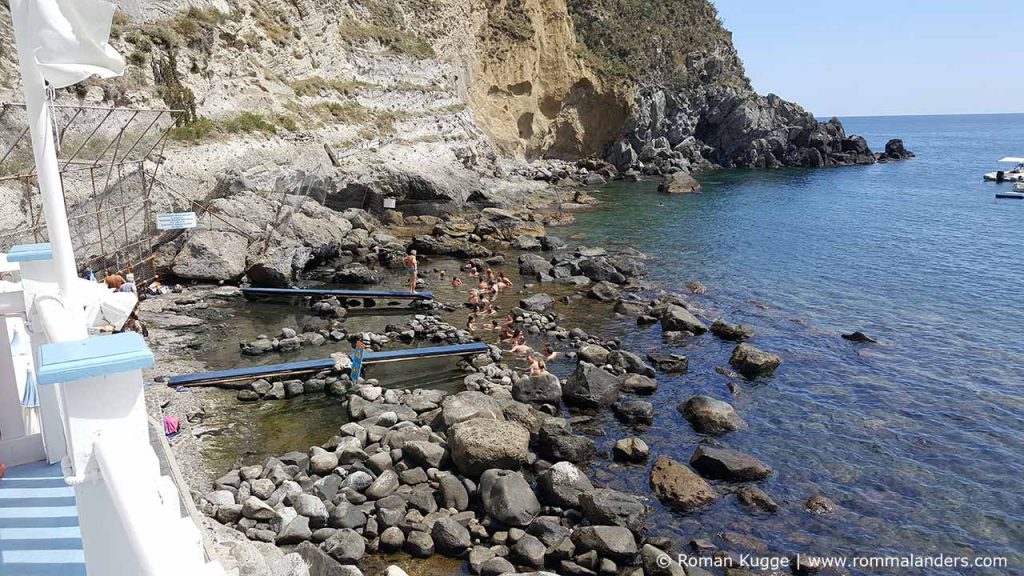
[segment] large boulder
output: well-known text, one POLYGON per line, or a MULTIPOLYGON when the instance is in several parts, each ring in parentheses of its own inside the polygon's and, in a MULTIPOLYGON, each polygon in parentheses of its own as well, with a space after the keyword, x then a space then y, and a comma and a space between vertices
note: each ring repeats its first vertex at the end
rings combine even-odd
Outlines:
POLYGON ((726 402, 706 396, 696 396, 691 398, 677 408, 698 432, 707 434, 720 435, 740 429, 746 428, 747 424, 736 412, 732 406, 726 402))
POLYGON ((268 249, 265 253, 254 258, 249 263, 246 274, 253 286, 283 288, 292 286, 295 277, 295 273, 302 270, 312 258, 312 251, 309 247, 294 246, 279 246, 268 249))
POLYGON ((586 362, 579 362, 575 370, 566 380, 563 390, 563 399, 567 404, 586 407, 598 407, 610 405, 619 399, 620 380, 604 369, 586 362))
POLYGON ((541 505, 530 486, 520 473, 507 470, 495 469, 489 469, 481 476, 479 490, 483 507, 486 513, 493 518, 509 526, 522 527, 526 526, 541 512, 541 505))
POLYGON ((593 485, 585 473, 572 463, 563 461, 556 463, 538 477, 538 489, 545 503, 554 506, 564 508, 578 508, 581 494, 593 490, 593 485))
POLYGON ((449 443, 452 453, 452 459, 460 471, 467 475, 475 477, 492 468, 518 469, 529 461, 530 432, 518 423, 482 418, 475 418, 453 425, 449 431, 449 443))
POLYGON ((436 237, 427 235, 418 235, 413 238, 412 247, 422 254, 451 256, 461 258, 486 258, 492 255, 492 251, 480 244, 474 243, 467 238, 454 238, 447 236, 436 237))
POLYGON ((248 241, 244 236, 231 232, 211 230, 199 230, 193 232, 173 260, 172 271, 174 275, 185 279, 211 281, 226 281, 237 280, 245 273, 248 241))
POLYGON ((898 160, 914 157, 914 154, 905 148, 903 141, 900 139, 891 139, 886 143, 884 156, 891 159, 898 160))
POLYGON ((670 194, 679 194, 695 192, 701 190, 701 184, 687 172, 683 171, 678 171, 666 177, 663 182, 659 186, 659 192, 670 194))
POLYGON ((614 284, 625 284, 628 280, 625 275, 618 271, 612 263, 606 257, 595 257, 591 258, 584 258, 578 263, 581 274, 596 282, 608 282, 614 284))
POLYGON ((514 399, 521 402, 540 404, 556 404, 561 400, 562 392, 561 384, 557 376, 549 373, 535 376, 523 376, 514 382, 511 393, 514 399))
POLYGON ((579 498, 580 508, 586 518, 594 525, 612 525, 624 527, 637 534, 641 532, 647 508, 637 497, 611 489, 595 489, 580 494, 579 498))
POLYGON ((442 417, 445 427, 449 427, 457 423, 475 418, 487 418, 499 420, 504 420, 503 409, 496 399, 481 392, 471 391, 463 391, 445 398, 442 404, 442 417))
POLYGON ((730 364, 735 368, 745 377, 751 380, 772 375, 781 363, 781 358, 776 355, 766 352, 746 343, 741 343, 734 350, 730 358, 730 364))
POLYGON ((732 449, 700 446, 691 457, 690 465, 704 477, 732 481, 750 481, 759 480, 769 477, 772 471, 770 467, 754 457, 732 449))
POLYGON ((686 331, 696 334, 704 334, 707 330, 705 324, 698 319, 684 307, 672 304, 669 304, 659 311, 659 319, 661 323, 663 331, 668 332, 676 331, 677 332, 686 331))
POLYGON ((688 467, 665 456, 658 456, 650 473, 650 484, 654 493, 664 504, 684 513, 688 513, 709 505, 717 499, 718 495, 714 489, 707 482, 688 467))

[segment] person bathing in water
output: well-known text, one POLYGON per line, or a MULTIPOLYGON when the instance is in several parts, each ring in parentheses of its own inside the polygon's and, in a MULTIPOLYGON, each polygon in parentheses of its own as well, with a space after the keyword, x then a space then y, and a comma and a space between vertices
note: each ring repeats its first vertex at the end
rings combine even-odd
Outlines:
POLYGON ((415 294, 417 281, 418 269, 417 254, 416 250, 411 250, 405 257, 403 262, 407 272, 410 276, 409 285, 409 291, 415 294))
POLYGON ((543 355, 546 361, 552 361, 558 357, 558 353, 552 350, 550 343, 545 343, 543 350, 543 355))

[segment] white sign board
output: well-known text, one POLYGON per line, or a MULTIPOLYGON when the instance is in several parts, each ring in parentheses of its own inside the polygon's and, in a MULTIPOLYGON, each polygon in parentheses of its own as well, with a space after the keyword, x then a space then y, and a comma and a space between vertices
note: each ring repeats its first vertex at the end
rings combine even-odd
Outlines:
POLYGON ((184 229, 193 228, 197 226, 197 215, 193 212, 185 212, 181 213, 158 213, 156 217, 157 229, 161 230, 184 229))

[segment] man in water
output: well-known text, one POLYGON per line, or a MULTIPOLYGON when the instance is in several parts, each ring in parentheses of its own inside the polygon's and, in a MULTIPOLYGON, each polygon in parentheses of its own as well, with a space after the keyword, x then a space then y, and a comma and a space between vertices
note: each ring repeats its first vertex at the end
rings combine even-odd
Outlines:
POLYGON ((417 280, 418 264, 416 254, 416 250, 411 250, 404 259, 403 262, 407 272, 410 276, 409 287, 410 292, 415 293, 417 280))

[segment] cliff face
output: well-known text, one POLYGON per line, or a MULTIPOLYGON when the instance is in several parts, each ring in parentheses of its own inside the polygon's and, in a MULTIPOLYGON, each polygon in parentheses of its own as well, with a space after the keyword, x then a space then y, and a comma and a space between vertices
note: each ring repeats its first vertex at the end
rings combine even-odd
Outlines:
POLYGON ((708 168, 713 166, 773 168, 783 166, 813 167, 875 162, 863 139, 849 139, 837 118, 822 124, 800 106, 773 95, 763 96, 754 92, 732 43, 731 34, 724 28, 713 5, 707 0, 571 0, 569 5, 580 37, 604 77, 616 78, 635 87, 633 113, 624 127, 622 137, 607 152, 607 158, 621 169, 637 168, 652 172, 708 168))

